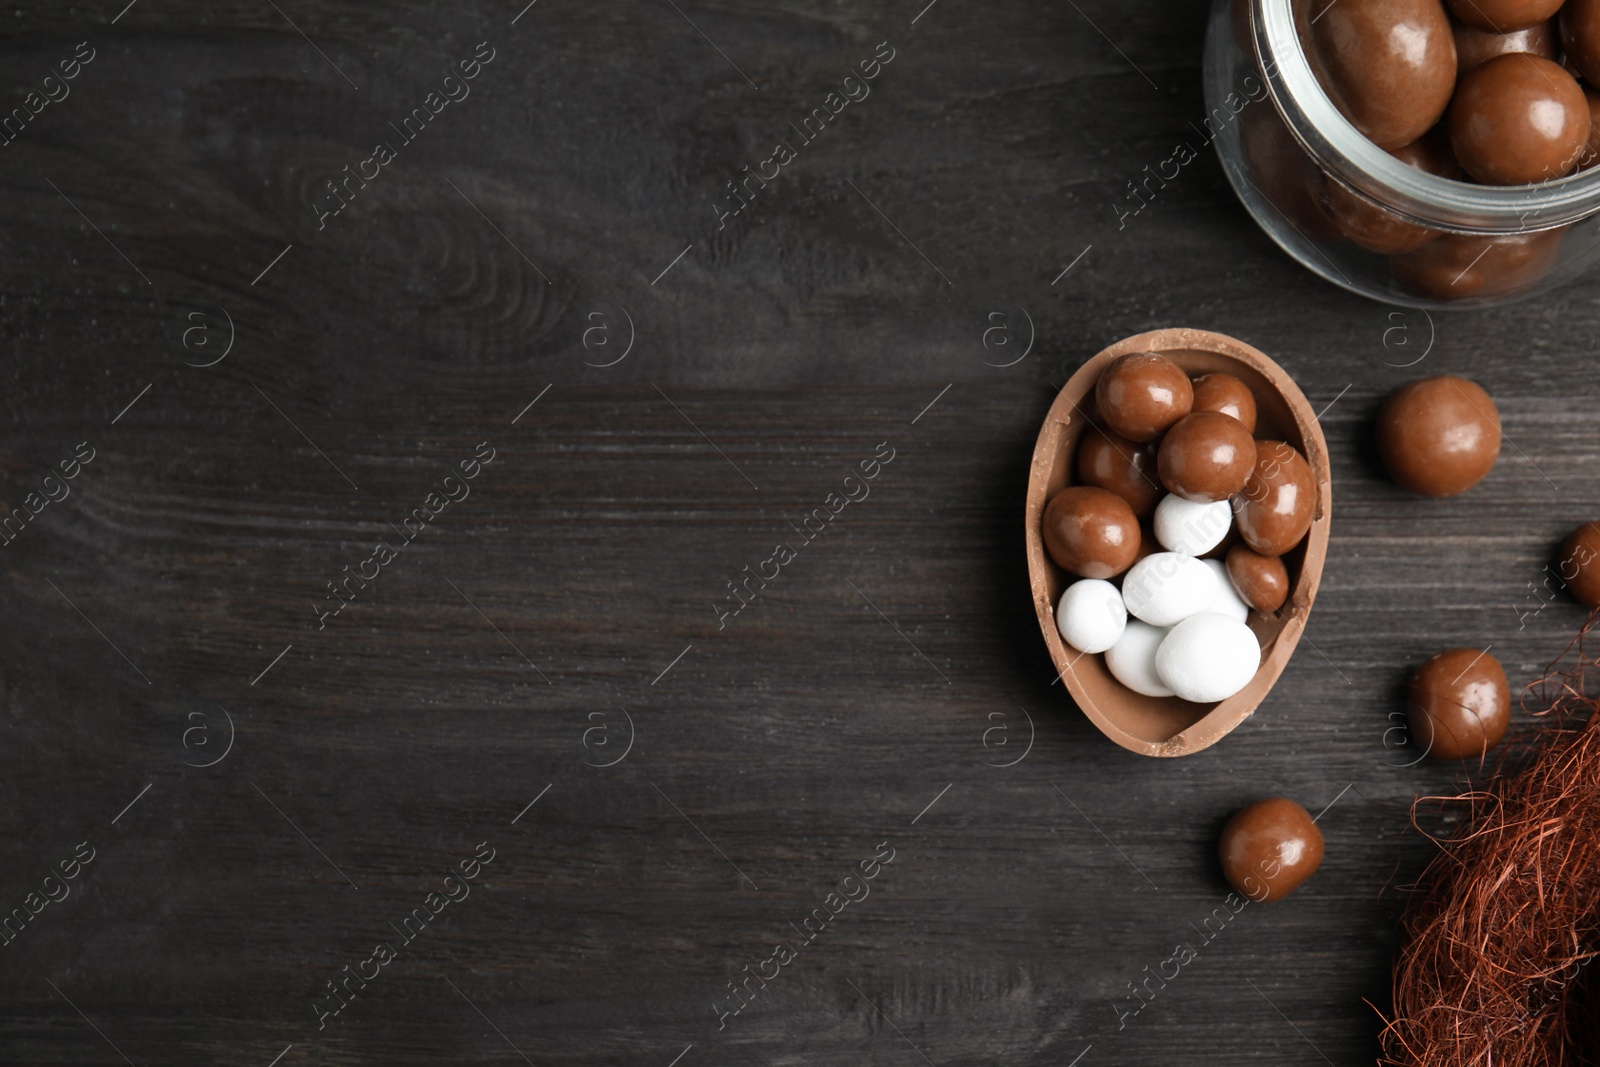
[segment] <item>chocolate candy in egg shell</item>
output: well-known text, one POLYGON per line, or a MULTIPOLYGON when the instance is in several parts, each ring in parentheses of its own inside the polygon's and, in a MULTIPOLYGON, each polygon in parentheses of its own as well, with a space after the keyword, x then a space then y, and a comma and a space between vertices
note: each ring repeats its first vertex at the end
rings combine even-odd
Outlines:
POLYGON ((1496 462, 1501 446, 1501 422, 1493 399, 1476 383, 1454 376, 1442 376, 1410 382, 1396 390, 1385 403, 1377 424, 1377 447, 1384 467, 1399 485, 1419 495, 1438 498, 1459 494, 1481 482, 1496 462))
POLYGON ((1257 423, 1257 406, 1253 392, 1242 380, 1232 374, 1214 372, 1199 376, 1193 380, 1193 412, 1218 412, 1232 417, 1241 423, 1249 433, 1254 433, 1257 423))
POLYGON ((1125 500, 1110 491, 1091 486, 1071 486, 1061 490, 1052 497, 1045 508, 1042 533, 1045 548, 1055 564, 1070 573, 1085 578, 1108 579, 1128 569, 1138 556, 1141 540, 1139 521, 1125 500))
POLYGON ((1460 21, 1479 30, 1502 34, 1529 28, 1548 20, 1562 7, 1562 0, 1448 0, 1449 11, 1460 21))
POLYGON ((1126 500, 1136 515, 1142 518, 1150 517, 1164 493, 1157 471, 1156 448, 1153 444, 1137 444, 1098 426, 1091 425, 1085 431, 1077 446, 1076 462, 1079 480, 1085 484, 1111 491, 1126 500))
POLYGON ((1481 758, 1503 738, 1509 725, 1510 701, 1506 674, 1497 660, 1485 651, 1469 648, 1450 649, 1433 656, 1420 667, 1409 683, 1407 717, 1412 742, 1427 754, 1439 759, 1481 758))
POLYGON ((1456 54, 1452 29, 1439 0, 1313 0, 1309 13, 1310 58, 1329 97, 1359 131, 1385 150, 1401 147, 1421 137, 1445 111, 1456 83, 1456 54))
POLYGON ((1587 145, 1591 128, 1589 105, 1577 80, 1557 63, 1535 56, 1518 53, 1494 57, 1463 77, 1449 108, 1448 127, 1452 149, 1457 161, 1476 181, 1492 185, 1532 184, 1562 177, 1574 168, 1587 145))
POLYGON ((1314 518, 1315 488, 1312 471, 1307 461, 1295 448, 1283 441, 1264 440, 1255 442, 1256 460, 1245 487, 1235 500, 1237 526, 1245 544, 1260 555, 1281 556, 1298 545, 1308 532, 1314 518))
POLYGON ((1228 576, 1243 600, 1256 611, 1267 615, 1278 611, 1286 601, 1290 590, 1290 581, 1286 566, 1279 556, 1265 556, 1255 552, 1245 545, 1239 543, 1228 550, 1225 563, 1228 576))
POLYGON ((1569 535, 1562 547, 1557 566, 1557 574, 1573 597, 1590 609, 1600 608, 1600 522, 1589 522, 1580 526, 1569 535))
POLYGON ((1256 903, 1271 903, 1282 899, 1306 881, 1319 868, 1324 852, 1324 841, 1321 832, 1306 810, 1292 800, 1279 797, 1259 801, 1242 809, 1233 816, 1223 830, 1219 844, 1219 855, 1226 878, 1237 891, 1256 903))
POLYGON ((1189 378, 1173 361, 1158 353, 1143 352, 1125 355, 1111 363, 1098 380, 1095 393, 1097 406, 1102 421, 1112 431, 1133 442, 1142 443, 1154 441, 1191 411, 1194 391, 1189 378))
POLYGON ((1558 21, 1566 60, 1590 83, 1600 84, 1600 0, 1567 0, 1562 9, 1558 21))
POLYGON ((1555 19, 1547 19, 1528 27, 1506 33, 1484 30, 1465 23, 1458 23, 1453 27, 1457 54, 1458 78, 1497 56, 1512 53, 1525 53, 1556 62, 1559 57, 1559 33, 1555 19))
POLYGON ((1191 412, 1168 430, 1162 439, 1158 453, 1158 467, 1162 483, 1173 493, 1187 500, 1198 502, 1222 501, 1242 490, 1254 467, 1255 443, 1250 432, 1237 419, 1219 412, 1191 412))
POLYGON ((1534 287, 1556 261, 1566 227, 1498 237, 1446 234, 1413 251, 1390 259, 1391 273, 1401 288, 1415 295, 1442 300, 1512 296, 1534 287))

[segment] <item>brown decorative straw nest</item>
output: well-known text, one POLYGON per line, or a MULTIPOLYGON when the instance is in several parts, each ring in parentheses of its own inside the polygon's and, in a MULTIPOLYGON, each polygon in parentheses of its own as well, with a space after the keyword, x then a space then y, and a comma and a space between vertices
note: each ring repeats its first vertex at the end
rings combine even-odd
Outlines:
POLYGON ((1600 663, 1584 648, 1594 616, 1569 648, 1523 695, 1523 706, 1548 720, 1523 739, 1486 785, 1458 797, 1419 798, 1411 813, 1415 825, 1422 805, 1462 806, 1465 823, 1459 834, 1437 842, 1442 850, 1429 865, 1401 922, 1402 945, 1393 968, 1392 1015, 1383 1031, 1384 1064, 1412 1067, 1563 1067, 1600 1063, 1600 966, 1588 967, 1600 951, 1600 714, 1590 685, 1600 686, 1600 663))

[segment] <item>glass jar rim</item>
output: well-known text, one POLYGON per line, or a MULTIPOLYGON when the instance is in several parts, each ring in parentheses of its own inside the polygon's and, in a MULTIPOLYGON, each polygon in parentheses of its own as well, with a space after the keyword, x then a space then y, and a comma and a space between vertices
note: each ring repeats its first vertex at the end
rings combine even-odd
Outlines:
POLYGON ((1324 171, 1351 188, 1417 223, 1469 233, 1498 235, 1536 231, 1572 224, 1600 211, 1600 167, 1534 185, 1508 186, 1478 185, 1440 177, 1404 163, 1368 139, 1338 109, 1315 73, 1296 27, 1293 0, 1249 0, 1255 51, 1267 90, 1292 134, 1324 171))

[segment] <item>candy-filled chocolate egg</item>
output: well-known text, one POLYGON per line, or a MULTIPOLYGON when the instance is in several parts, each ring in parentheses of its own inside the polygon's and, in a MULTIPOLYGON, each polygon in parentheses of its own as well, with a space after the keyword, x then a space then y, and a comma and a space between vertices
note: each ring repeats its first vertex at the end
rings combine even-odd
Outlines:
POLYGON ((1070 573, 1083 577, 1105 579, 1121 573, 1132 565, 1139 552, 1141 534, 1137 517, 1124 499, 1104 489, 1086 486, 1074 486, 1060 490, 1047 504, 1043 519, 1043 539, 1046 550, 1057 565, 1070 573))
POLYGON ((1193 379, 1193 412, 1217 412, 1233 417, 1243 425, 1248 432, 1254 433, 1257 422, 1257 407, 1254 394, 1242 380, 1233 375, 1220 372, 1212 372, 1193 379))
POLYGON ((1577 81, 1557 63, 1532 55, 1517 53, 1492 58, 1463 77, 1449 108, 1448 127, 1453 152, 1460 165, 1477 181, 1493 185, 1531 184, 1560 178, 1574 169, 1588 142, 1591 126, 1587 99, 1577 81))
POLYGON ((1219 846, 1219 852, 1224 874, 1234 888, 1255 903, 1270 903, 1280 900, 1304 883, 1319 868, 1324 852, 1323 837, 1315 822, 1303 807, 1291 800, 1279 797, 1256 802, 1236 813, 1223 830, 1219 846))
POLYGON ((1481 758, 1503 738, 1509 725, 1510 705, 1507 677, 1499 662, 1485 650, 1461 648, 1441 652, 1424 663, 1412 678, 1408 690, 1408 721, 1412 742, 1429 755, 1439 759, 1481 758))
POLYGON ((1136 515, 1144 519, 1153 512, 1164 493, 1158 478, 1155 445, 1137 444, 1100 427, 1092 426, 1086 429, 1077 446, 1077 466, 1079 478, 1083 483, 1111 491, 1126 500, 1136 515))
POLYGON ((1562 6, 1562 0, 1448 0, 1449 11, 1463 23, 1480 30, 1503 34, 1525 29, 1550 19, 1562 6))
POLYGON ((1477 383, 1454 376, 1438 376, 1409 383, 1392 393, 1380 414, 1377 430, 1377 444, 1381 460, 1391 477, 1402 487, 1425 497, 1445 497, 1461 493, 1482 481, 1496 462, 1501 446, 1500 416, 1492 399, 1477 383))
POLYGON ((1239 420, 1219 412, 1192 412, 1175 423, 1162 438, 1158 453, 1158 468, 1162 483, 1173 493, 1192 501, 1207 502, 1225 500, 1242 489, 1254 465, 1255 444, 1250 432, 1239 420))
POLYGON ((1254 551, 1263 555, 1280 556, 1298 545, 1309 530, 1314 517, 1315 499, 1313 474, 1307 460, 1295 449, 1283 441, 1257 441, 1254 468, 1241 494, 1236 498, 1237 524, 1244 541, 1254 551))
POLYGON ((1507 53, 1526 53, 1550 60, 1558 59, 1558 30, 1554 20, 1546 19, 1526 28, 1504 33, 1481 29, 1462 23, 1455 24, 1454 31, 1458 62, 1458 78, 1493 58, 1507 53))
POLYGON ((1587 522, 1575 529, 1567 538, 1561 550, 1557 565, 1557 573, 1575 599, 1591 609, 1600 607, 1600 522, 1587 522))
POLYGON ((1255 552, 1241 543, 1230 549, 1225 560, 1226 569, 1234 587, 1249 606, 1260 613, 1269 614, 1277 611, 1287 599, 1290 585, 1286 566, 1279 556, 1265 556, 1255 552))
POLYGON ((1416 140, 1438 121, 1448 104, 1456 81, 1456 53, 1451 26, 1438 0, 1313 0, 1310 6, 1311 59, 1328 94, 1355 127, 1381 148, 1394 149, 1416 140))
POLYGON ((1099 378, 1095 392, 1098 409, 1105 424, 1114 432, 1131 441, 1141 443, 1153 441, 1192 410, 1193 390, 1189 377, 1173 362, 1161 354, 1145 352, 1126 355, 1113 362, 1099 378))

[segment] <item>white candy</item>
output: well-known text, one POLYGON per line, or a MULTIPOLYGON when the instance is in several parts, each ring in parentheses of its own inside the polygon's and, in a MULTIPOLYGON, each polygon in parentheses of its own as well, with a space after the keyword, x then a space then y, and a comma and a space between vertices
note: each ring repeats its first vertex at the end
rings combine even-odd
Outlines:
POLYGON ((1123 634, 1127 621, 1127 611, 1120 591, 1108 581, 1096 579, 1084 579, 1071 584, 1063 593, 1059 601, 1056 618, 1059 632, 1065 641, 1080 652, 1099 653, 1110 649, 1123 634))
POLYGON ((1153 553, 1136 564, 1125 574, 1122 590, 1127 610, 1138 619, 1157 627, 1169 627, 1210 607, 1217 597, 1217 579, 1203 562, 1188 555, 1172 552, 1153 553))
POLYGON ((1156 669, 1157 653, 1169 631, 1135 620, 1129 620, 1121 638, 1105 654, 1105 662, 1112 675, 1127 688, 1144 695, 1154 697, 1165 697, 1175 695, 1161 680, 1156 669))
POLYGON ((1215 702, 1230 697, 1246 686, 1255 675, 1260 665, 1261 650, 1254 633, 1242 622, 1219 613, 1205 612, 1188 618, 1171 629, 1157 651, 1155 659, 1156 672, 1162 683, 1183 699, 1201 703, 1215 702))
POLYGON ((1171 493, 1159 502, 1154 513, 1153 524, 1156 539, 1165 549, 1193 556, 1200 556, 1220 544, 1232 527, 1233 517, 1231 502, 1227 500, 1204 503, 1190 501, 1171 493))
POLYGON ((1207 559, 1202 561, 1212 571, 1218 582, 1218 593, 1213 602, 1206 610, 1230 616, 1241 622, 1247 621, 1250 609, 1248 604, 1240 597, 1222 561, 1214 559, 1207 559))

